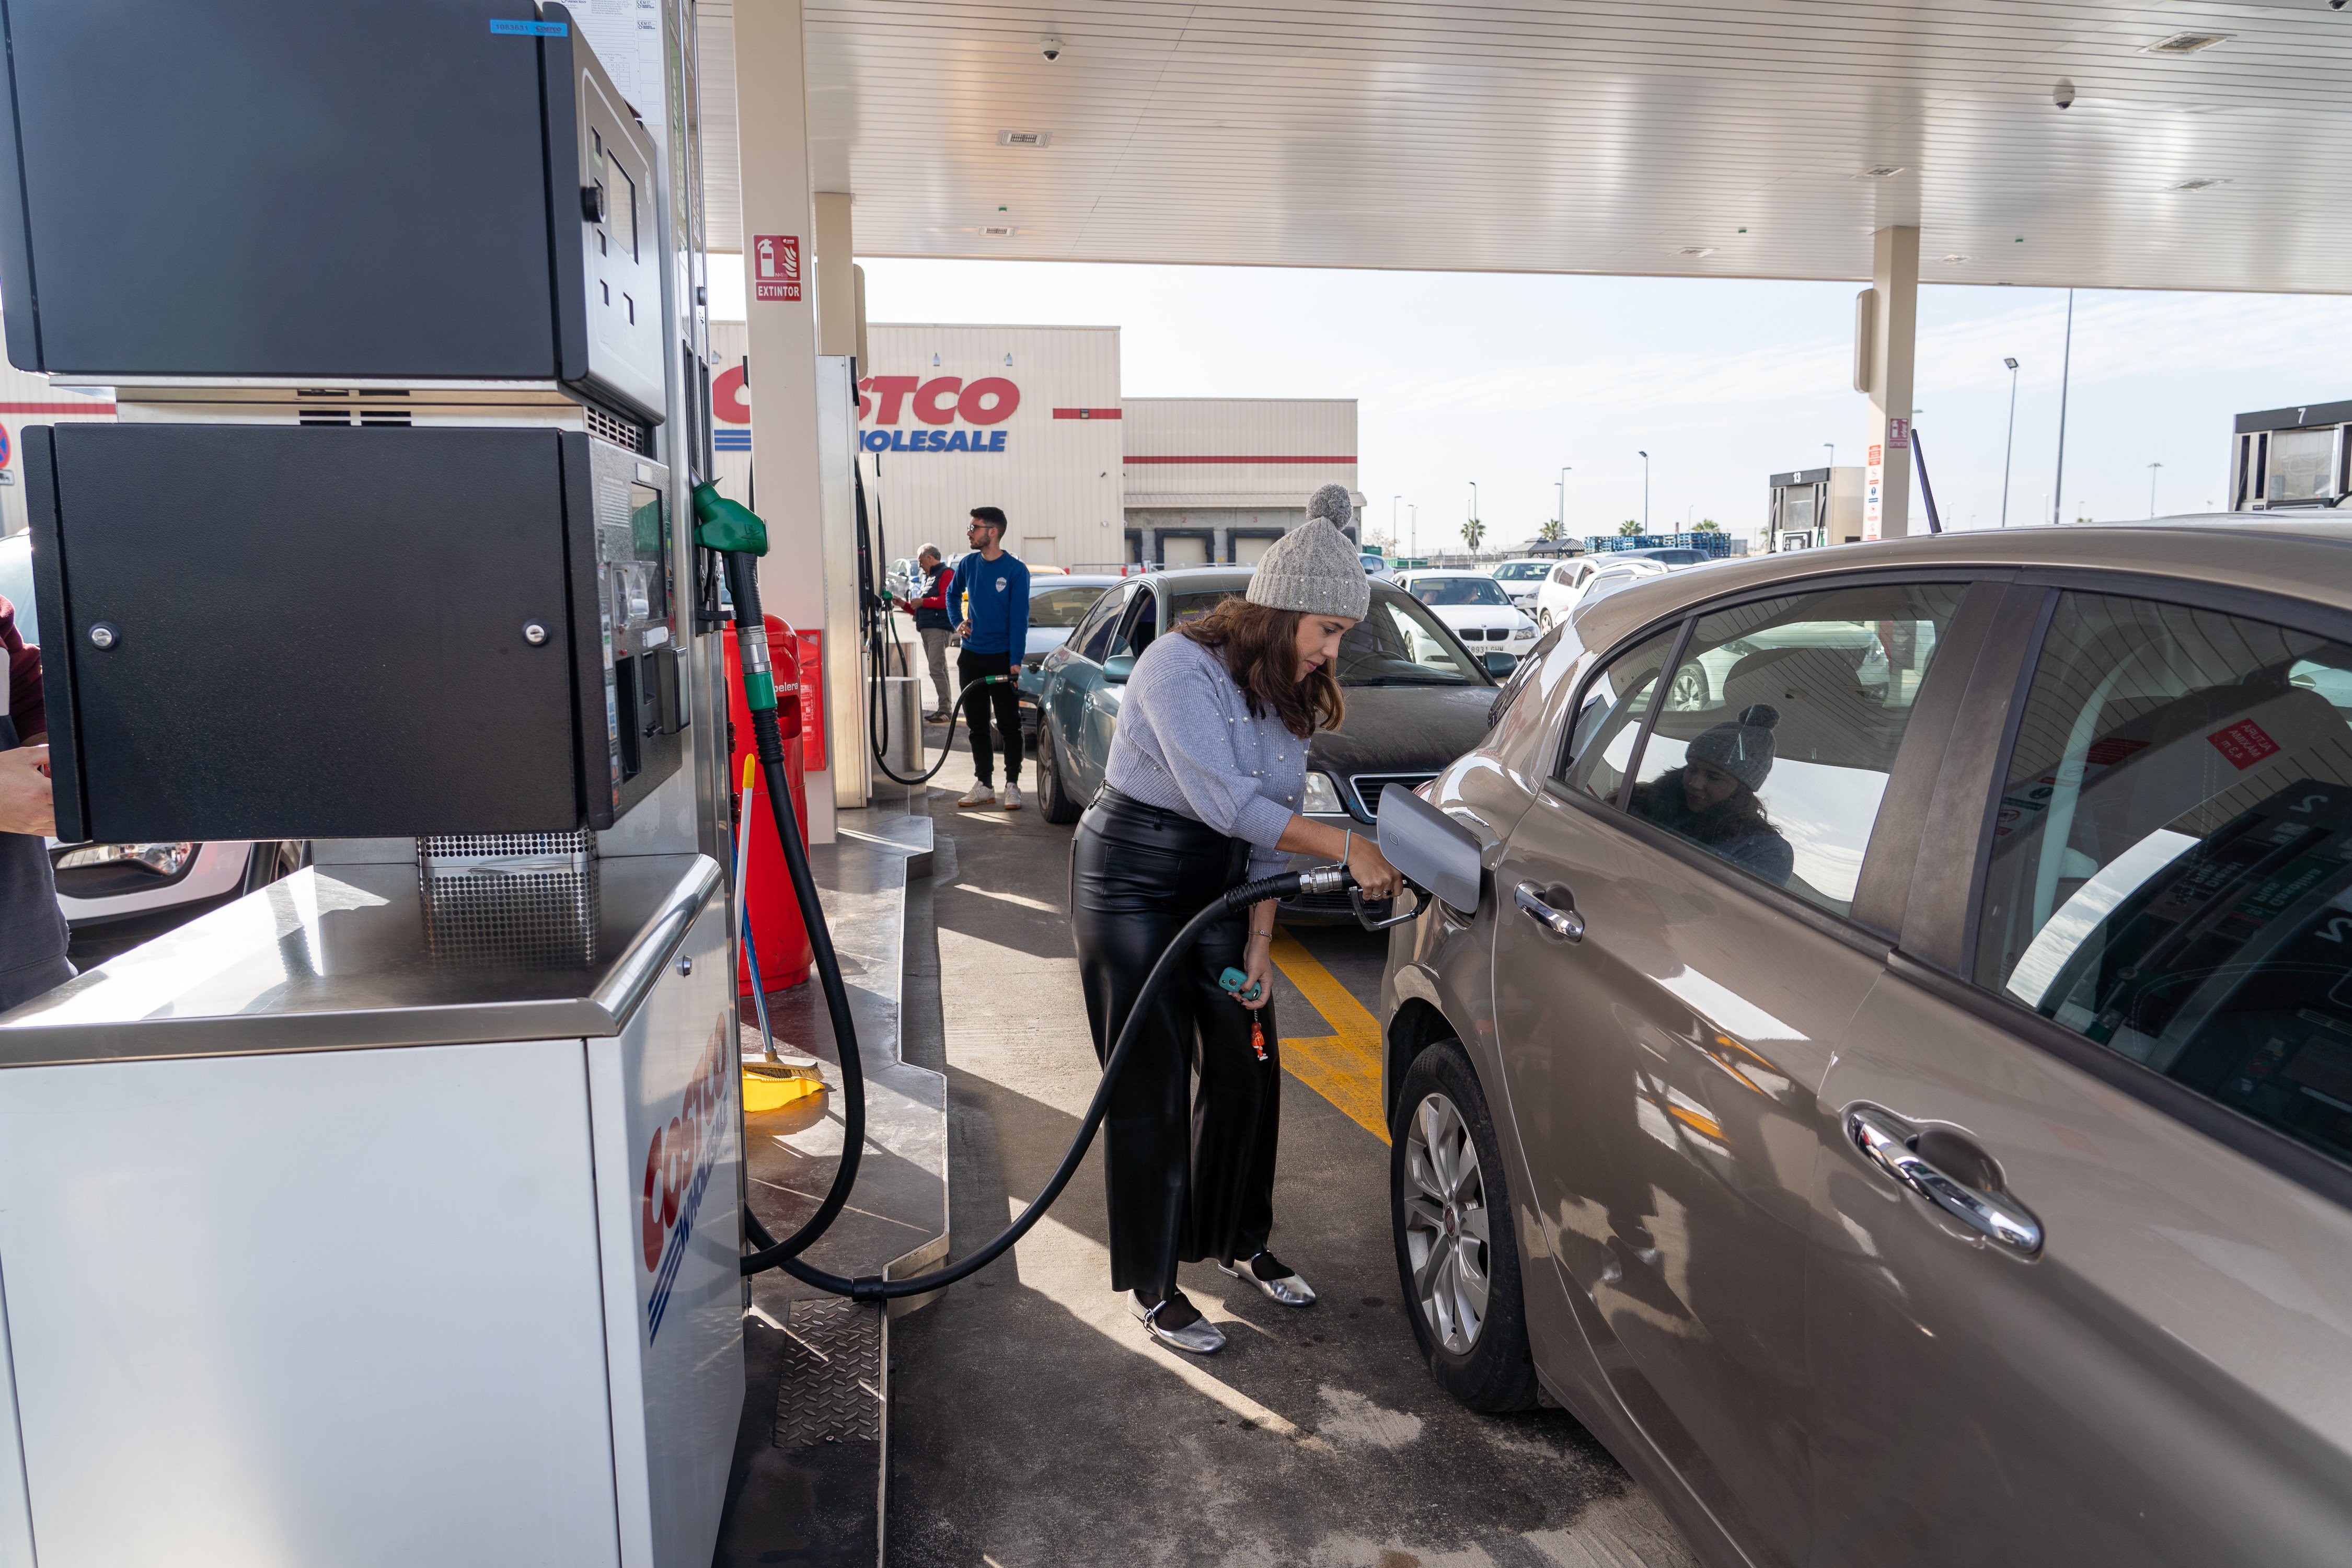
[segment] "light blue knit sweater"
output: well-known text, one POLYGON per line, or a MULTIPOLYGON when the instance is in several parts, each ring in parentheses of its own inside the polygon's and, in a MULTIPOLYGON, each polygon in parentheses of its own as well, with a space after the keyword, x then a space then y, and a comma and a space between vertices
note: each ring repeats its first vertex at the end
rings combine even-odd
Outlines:
POLYGON ((1160 636, 1138 660, 1125 690, 1105 773, 1106 784, 1139 802, 1171 809, 1254 846, 1248 874, 1254 879, 1276 874, 1288 866, 1288 855, 1274 848, 1297 808, 1304 786, 1307 747, 1272 715, 1251 717, 1245 696, 1216 653, 1178 632, 1160 636))

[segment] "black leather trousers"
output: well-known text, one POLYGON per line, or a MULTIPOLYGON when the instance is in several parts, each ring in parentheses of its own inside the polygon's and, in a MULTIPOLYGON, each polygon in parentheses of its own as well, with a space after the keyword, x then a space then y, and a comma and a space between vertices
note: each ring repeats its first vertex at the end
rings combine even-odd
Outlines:
MULTIPOLYGON (((1245 1259, 1267 1247, 1282 1080, 1272 1001, 1259 1011, 1267 1059, 1257 1059, 1250 1042, 1252 1015, 1217 984, 1223 969, 1242 966, 1249 911, 1244 908, 1213 924, 1163 986, 1113 1094, 1104 1125, 1112 1287, 1162 1297, 1174 1290, 1179 1261, 1245 1259)), ((1107 787, 1081 818, 1073 847, 1070 905, 1088 1013, 1098 1058, 1106 1060, 1152 965, 1169 941, 1192 916, 1245 879, 1249 847, 1176 812, 1145 805, 1107 787)))

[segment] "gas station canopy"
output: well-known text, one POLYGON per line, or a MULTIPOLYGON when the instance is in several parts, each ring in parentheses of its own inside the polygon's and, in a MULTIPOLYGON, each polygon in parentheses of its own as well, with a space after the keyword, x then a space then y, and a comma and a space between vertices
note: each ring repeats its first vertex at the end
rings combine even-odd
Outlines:
MULTIPOLYGON (((855 193, 861 255, 1811 279, 1868 278, 1874 230, 1917 226, 1925 282, 2329 292, 2351 286, 2352 185, 2343 152, 2352 119, 2352 16, 2318 0, 2262 5, 1965 0, 1940 5, 1790 0, 1497 4, 1418 0, 1294 0, 1213 5, 1168 0, 1062 0, 1049 7, 958 0, 811 0, 806 11, 811 153, 815 189, 855 193)), ((738 249, 731 0, 702 0, 711 248, 738 249)))

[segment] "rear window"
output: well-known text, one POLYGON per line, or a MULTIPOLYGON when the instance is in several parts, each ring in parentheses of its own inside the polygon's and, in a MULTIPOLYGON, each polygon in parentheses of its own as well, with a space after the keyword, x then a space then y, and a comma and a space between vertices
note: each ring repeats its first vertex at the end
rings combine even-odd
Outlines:
POLYGON ((1097 585, 1062 586, 1031 592, 1028 623, 1033 627, 1061 628, 1075 627, 1099 599, 1105 589, 1097 585))
POLYGON ((2299 630, 2181 605, 2070 593, 2060 598, 2034 677, 1998 812, 1975 957, 1975 979, 2074 1033, 2338 1160, 2352 1161, 2352 647, 2299 630))

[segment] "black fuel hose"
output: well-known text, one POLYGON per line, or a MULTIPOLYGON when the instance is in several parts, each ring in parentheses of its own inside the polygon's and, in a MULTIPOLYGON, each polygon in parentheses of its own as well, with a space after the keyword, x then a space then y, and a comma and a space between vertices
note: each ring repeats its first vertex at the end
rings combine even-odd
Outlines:
POLYGON ((955 722, 965 713, 969 698, 982 687, 1013 681, 1013 674, 982 676, 970 682, 958 692, 947 721, 947 734, 942 740, 940 758, 926 772, 912 777, 898 774, 886 762, 884 749, 887 727, 887 714, 881 702, 878 680, 873 700, 869 702, 868 729, 875 765, 885 776, 903 785, 910 786, 926 784, 942 769, 951 753, 955 722))
MULTIPOLYGON (((843 1152, 833 1183, 815 1213, 790 1237, 777 1242, 761 1229, 754 1237, 761 1250, 745 1257, 746 1271, 756 1258, 765 1268, 787 1262, 822 1236, 838 1215, 855 1183, 865 1140, 866 1107, 862 1064, 856 1030, 838 962, 802 840, 785 773, 780 726, 771 694, 768 706, 752 705, 751 712, 755 747, 774 822, 812 951, 837 1047, 845 1102, 843 1152)), ((723 553, 746 686, 772 679, 768 668, 765 626, 759 597, 755 555, 730 549, 723 553)))
POLYGON ((1348 883, 1345 868, 1333 867, 1261 879, 1233 888, 1192 918, 1165 946, 1136 997, 1108 1060, 1082 1123, 1055 1172, 1012 1226, 973 1253, 938 1270, 903 1279, 853 1279, 820 1270, 797 1260, 796 1252, 770 1245, 766 1232, 746 1207, 746 1227, 761 1250, 742 1256, 741 1273, 749 1275, 778 1267, 803 1282, 856 1301, 883 1301, 927 1294, 962 1280, 988 1265, 1019 1241, 1060 1195, 1080 1164, 1107 1112, 1113 1086, 1129 1058, 1158 993, 1207 927, 1235 910, 1266 899, 1290 898, 1302 890, 1335 891, 1348 883))

